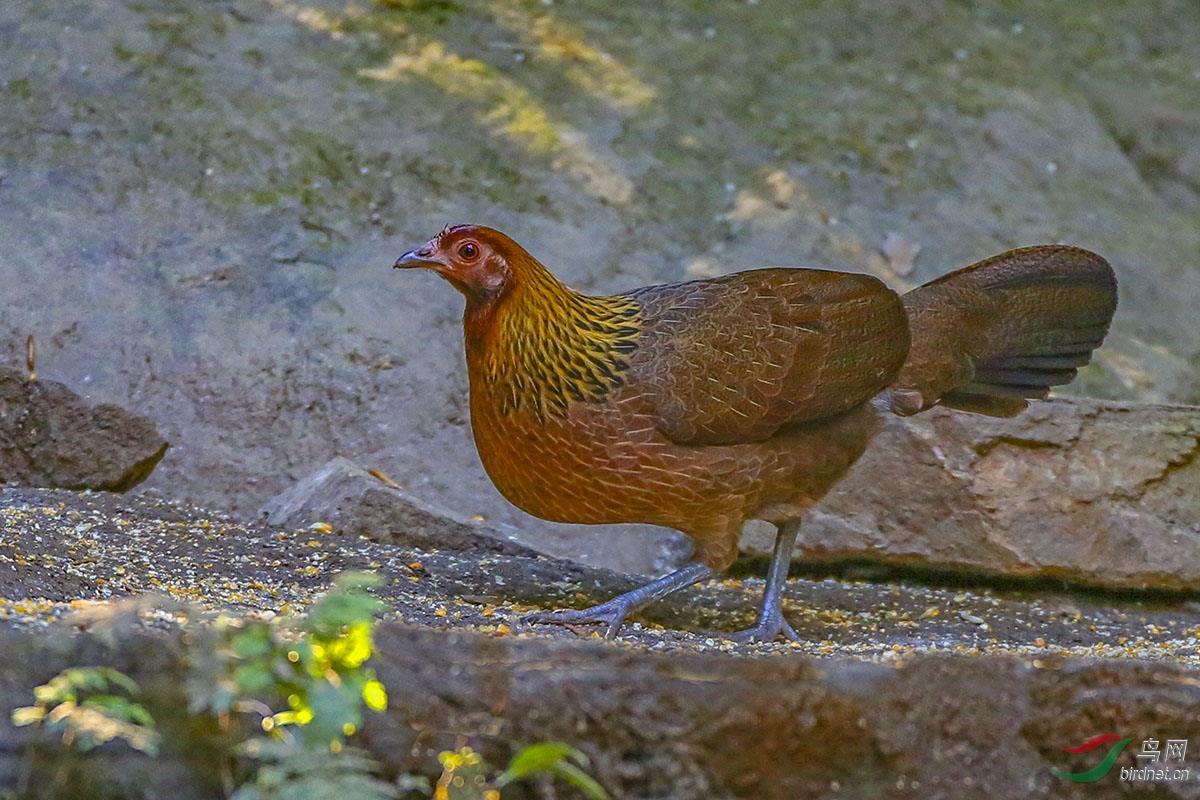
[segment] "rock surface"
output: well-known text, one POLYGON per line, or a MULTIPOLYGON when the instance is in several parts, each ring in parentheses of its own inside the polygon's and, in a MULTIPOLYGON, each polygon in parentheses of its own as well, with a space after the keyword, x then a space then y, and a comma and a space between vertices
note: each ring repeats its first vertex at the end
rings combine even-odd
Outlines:
POLYGON ((537 551, 504 539, 494 530, 456 518, 449 511, 432 506, 409 495, 386 479, 373 474, 343 457, 337 457, 266 504, 260 513, 268 525, 297 528, 323 523, 330 525, 338 533, 415 548, 460 551, 494 552, 509 555, 535 556, 537 551))
MULTIPOLYGON (((802 562, 849 559, 888 565, 1052 578, 1112 588, 1200 589, 1200 408, 1064 400, 1036 404, 1015 419, 1003 420, 939 410, 904 420, 892 419, 847 478, 814 509, 802 530, 795 559, 802 562)), ((768 556, 771 545, 751 534, 743 546, 768 556)))
MULTIPOLYGON (((791 656, 763 660, 677 653, 666 655, 579 641, 500 638, 474 633, 447 633, 394 624, 379 629, 374 667, 389 690, 389 713, 368 718, 360 740, 393 772, 437 773, 436 752, 468 743, 493 763, 505 764, 522 742, 564 739, 588 753, 595 778, 616 798, 813 800, 832 797, 1029 800, 1126 797, 1117 776, 1146 738, 1196 740, 1200 735, 1200 691, 1191 673, 1164 664, 1023 662, 1001 657, 908 660, 893 667, 791 656), (1060 752, 1091 739, 1100 730, 1135 738, 1106 780, 1080 786, 1054 776, 1046 767, 1081 773, 1099 759, 1060 752)), ((61 634, 50 640, 0 631, 0 675, 24 674, 0 687, 0 706, 28 703, 34 685, 79 662, 115 666, 141 683, 142 698, 165 734, 164 757, 154 761, 112 745, 87 758, 43 743, 25 785, 27 798, 75 798, 80 796, 218 798, 222 738, 184 726, 182 688, 187 672, 179 636, 133 629, 103 637, 61 634)), ((34 736, 0 721, 0 785, 16 787, 34 736)), ((1153 782, 1157 797, 1193 798, 1194 781, 1153 782)), ((516 786, 505 797, 559 797, 516 786)), ((1173 766, 1196 770, 1195 757, 1173 766)))
POLYGON ((435 277, 392 274, 394 258, 452 221, 479 221, 507 230, 577 288, 601 292, 770 264, 870 270, 901 288, 1015 245, 1063 240, 1109 256, 1122 282, 1113 337, 1076 389, 1111 397, 1176 402, 1200 401, 1200 332, 1195 124, 1200 106, 1194 54, 1200 44, 1200 9, 1186 0, 1140 5, 1118 0, 1074 4, 1024 0, 999 7, 892 0, 858 5, 749 3, 679 4, 416 2, 115 0, 103 3, 8 0, 0 4, 0 253, 0 359, 19 366, 27 334, 37 334, 41 373, 151 417, 175 445, 148 483, 183 499, 247 514, 339 453, 391 476, 413 496, 486 522, 541 549, 631 571, 655 569, 679 557, 677 543, 660 533, 562 528, 529 519, 507 505, 483 475, 467 430, 458 296, 435 277))
POLYGON ((84 489, 125 492, 147 479, 168 449, 168 444, 158 433, 152 421, 110 404, 89 403, 59 382, 30 377, 18 371, 0 367, 0 483, 51 488, 84 489))
MULTIPOLYGON (((598 780, 623 798, 769 798, 783 800, 843 797, 1025 800, 1077 796, 1070 785, 1045 769, 1084 772, 1095 758, 1065 756, 1060 750, 1088 740, 1098 731, 1163 731, 1162 738, 1195 739, 1200 733, 1200 690, 1189 673, 1167 665, 1024 663, 994 656, 968 661, 936 658, 907 660, 889 668, 840 660, 815 663, 805 658, 746 659, 625 652, 601 645, 452 636, 394 628, 382 632, 380 678, 405 684, 387 724, 371 725, 366 735, 395 768, 410 767, 429 757, 429 748, 447 747, 462 735, 500 764, 511 755, 508 742, 550 738, 574 741, 591 756, 598 780)), ((1180 782, 1162 787, 1166 796, 1192 797, 1193 784, 1180 782)), ((1090 787, 1078 797, 1115 796, 1109 783, 1090 787)), ((1120 764, 1134 764, 1132 747, 1120 764)))

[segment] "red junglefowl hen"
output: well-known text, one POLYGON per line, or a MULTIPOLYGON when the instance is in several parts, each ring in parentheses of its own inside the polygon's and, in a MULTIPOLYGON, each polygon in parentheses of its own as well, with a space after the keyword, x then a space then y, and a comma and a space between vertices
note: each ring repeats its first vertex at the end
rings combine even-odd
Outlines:
POLYGON ((746 641, 796 636, 782 614, 782 592, 801 518, 845 474, 867 447, 883 413, 912 414, 937 405, 1005 417, 1025 409, 1027 398, 1046 398, 1050 386, 1067 383, 1103 341, 1116 306, 1116 279, 1106 260, 1084 249, 1054 245, 1013 250, 952 273, 901 296, 873 276, 807 269, 771 268, 637 290, 615 296, 586 296, 569 289, 507 235, 480 225, 456 225, 396 260, 395 267, 427 267, 452 283, 466 298, 464 325, 472 426, 481 461, 500 492, 520 509, 549 520, 576 523, 649 523, 681 530, 694 542, 693 564, 592 608, 531 615, 532 622, 602 622, 612 636, 628 613, 677 589, 699 582, 731 565, 744 521, 755 518, 775 523, 778 533, 757 625, 732 637, 746 641))

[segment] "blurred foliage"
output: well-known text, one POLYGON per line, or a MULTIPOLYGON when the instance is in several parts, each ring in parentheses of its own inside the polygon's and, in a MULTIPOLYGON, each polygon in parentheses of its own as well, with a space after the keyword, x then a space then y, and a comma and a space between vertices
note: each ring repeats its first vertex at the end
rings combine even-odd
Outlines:
POLYGON ((516 781, 542 777, 563 779, 577 789, 589 800, 608 800, 609 796, 601 786, 584 771, 590 764, 585 754, 569 745, 559 742, 545 742, 526 746, 514 756, 507 769, 492 781, 487 780, 487 774, 491 771, 487 763, 470 747, 462 747, 455 751, 443 751, 438 758, 444 770, 436 785, 433 800, 500 800, 502 788, 516 781))
POLYGON ((586 754, 562 742, 546 742, 527 746, 516 754, 505 771, 495 781, 496 786, 502 787, 514 781, 544 774, 563 779, 578 789, 590 800, 607 800, 608 796, 602 787, 583 770, 591 766, 586 754))
POLYGON ((86 751, 112 740, 122 740, 135 749, 155 756, 160 738, 154 728, 154 720, 144 707, 132 699, 140 692, 137 684, 122 672, 106 667, 76 667, 62 671, 47 683, 34 688, 35 705, 17 708, 10 715, 15 726, 37 725, 46 730, 60 732, 64 743, 86 751))
POLYGON ((243 744, 240 752, 260 764, 255 780, 242 786, 232 795, 231 800, 385 800, 399 796, 397 787, 374 776, 378 765, 369 753, 358 748, 344 747, 339 749, 297 747, 294 742, 257 737, 243 744))
POLYGON ((258 763, 256 778, 232 795, 239 800, 270 798, 301 800, 308 798, 396 798, 397 788, 374 777, 377 765, 368 752, 346 747, 346 742, 362 725, 364 708, 379 712, 387 708, 387 692, 372 670, 363 666, 374 653, 373 625, 387 606, 367 591, 381 582, 377 575, 345 572, 293 627, 263 621, 216 620, 207 639, 193 648, 191 676, 188 686, 189 708, 194 712, 209 712, 227 720, 230 713, 258 715, 264 736, 251 738, 238 748, 238 755, 258 763))
MULTIPOLYGON (((392 783, 378 777, 379 765, 368 751, 347 744, 363 723, 365 709, 382 713, 389 704, 386 689, 367 664, 375 652, 373 628, 387 606, 368 591, 381 582, 376 575, 345 572, 302 619, 287 622, 233 619, 224 615, 189 632, 187 696, 190 714, 215 716, 223 730, 246 730, 238 721, 254 720, 261 731, 239 742, 230 753, 230 764, 250 765, 248 781, 235 780, 232 767, 225 776, 230 800, 383 800, 416 794, 440 800, 500 800, 502 788, 521 780, 565 781, 590 800, 607 800, 608 794, 587 773, 589 761, 581 751, 561 742, 537 743, 520 750, 500 774, 469 746, 439 754, 442 772, 434 785, 420 775, 400 775, 392 783)), ((129 676, 108 667, 69 668, 35 690, 35 705, 12 711, 14 725, 35 725, 60 733, 64 742, 85 751, 116 738, 149 755, 157 755, 159 738, 152 715, 134 699, 140 690, 129 676)))
POLYGON ((445 751, 439 754, 438 760, 444 770, 437 782, 434 792, 434 800, 499 800, 500 795, 498 790, 488 784, 487 774, 490 770, 485 761, 470 747, 462 747, 455 751, 445 751))

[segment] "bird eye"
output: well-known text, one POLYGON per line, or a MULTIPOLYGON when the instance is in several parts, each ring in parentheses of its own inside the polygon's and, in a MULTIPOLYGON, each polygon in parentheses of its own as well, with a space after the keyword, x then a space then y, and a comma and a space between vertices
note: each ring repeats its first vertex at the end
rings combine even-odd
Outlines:
POLYGON ((480 255, 480 248, 475 242, 467 241, 460 245, 457 251, 459 257, 465 261, 473 261, 480 255))

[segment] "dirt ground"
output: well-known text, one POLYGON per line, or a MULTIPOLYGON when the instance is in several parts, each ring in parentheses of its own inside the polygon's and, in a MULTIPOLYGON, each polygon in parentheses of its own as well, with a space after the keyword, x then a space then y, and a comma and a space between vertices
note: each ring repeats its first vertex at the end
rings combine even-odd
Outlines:
MULTIPOLYGON (((636 578, 564 561, 463 552, 419 551, 311 530, 272 530, 163 500, 124 498, 102 493, 7 489, 0 494, 0 614, 10 626, 30 628, 104 612, 109 601, 138 597, 152 607, 157 597, 173 608, 179 602, 240 614, 293 615, 299 613, 344 570, 367 570, 386 577, 380 595, 394 610, 391 618, 439 630, 465 629, 501 636, 596 637, 596 628, 526 625, 520 617, 531 610, 597 603, 633 586, 636 578)), ((810 577, 791 583, 785 610, 801 641, 736 646, 717 633, 751 625, 761 595, 762 579, 740 576, 682 592, 648 608, 642 617, 623 628, 617 641, 625 646, 648 650, 712 651, 750 655, 782 653, 888 662, 924 655, 1009 655, 1032 661, 1109 658, 1200 666, 1200 604, 1188 593, 1079 593, 1038 583, 959 578, 941 586, 881 581, 810 577)), ((757 564, 744 569, 761 575, 757 564)))

